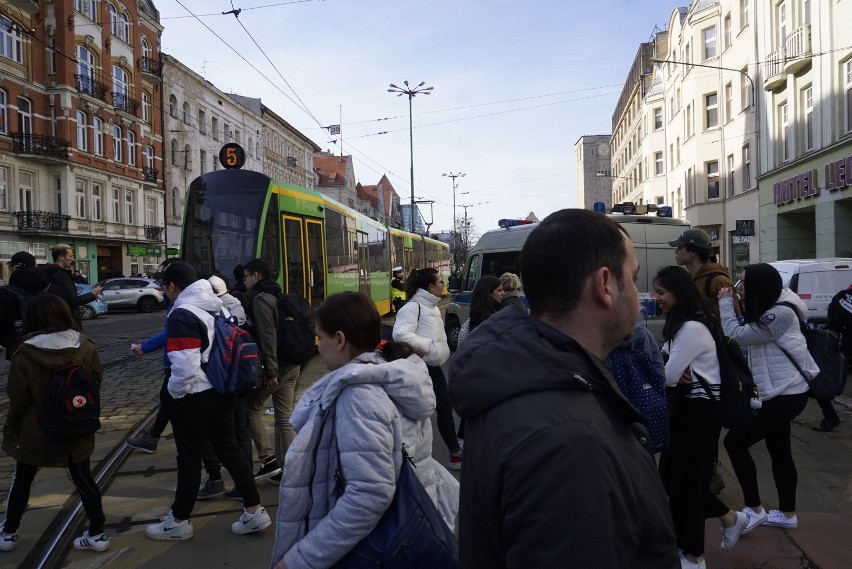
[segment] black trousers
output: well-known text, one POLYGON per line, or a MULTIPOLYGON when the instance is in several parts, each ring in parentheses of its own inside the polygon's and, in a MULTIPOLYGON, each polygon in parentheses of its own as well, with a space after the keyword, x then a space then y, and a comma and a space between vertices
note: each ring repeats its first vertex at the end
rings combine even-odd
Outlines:
POLYGON ((713 403, 708 399, 693 399, 681 397, 671 419, 671 442, 669 448, 662 451, 659 464, 660 474, 669 497, 669 504, 679 549, 690 555, 698 557, 704 555, 704 539, 705 519, 723 516, 731 509, 710 491, 710 480, 717 453, 721 427, 721 421, 713 403))
POLYGON ((432 380, 433 388, 436 398, 436 403, 437 423, 440 435, 450 452, 456 452, 460 450, 460 446, 456 434, 452 407, 448 391, 448 386, 446 378, 443 371, 440 366, 431 366, 427 366, 430 377, 432 380))
POLYGON ((723 441, 730 458, 732 467, 743 492, 745 506, 752 507, 762 505, 757 482, 756 467, 748 449, 759 441, 764 439, 771 461, 773 475, 779 499, 779 510, 786 512, 796 511, 797 470, 793 459, 791 447, 791 422, 803 411, 807 404, 807 393, 792 395, 783 395, 764 401, 762 407, 748 428, 730 431, 723 441))
POLYGON ((178 480, 172 510, 174 517, 181 520, 189 518, 194 506, 201 480, 201 465, 205 441, 209 440, 219 460, 229 472, 243 499, 244 508, 259 505, 260 500, 255 483, 251 465, 236 444, 234 410, 237 398, 222 395, 211 389, 202 392, 188 395, 174 401, 171 420, 177 448, 178 480))
MULTIPOLYGON (((91 474, 89 458, 76 464, 69 458, 67 468, 74 484, 80 495, 83 506, 89 521, 89 535, 98 535, 102 533, 105 521, 100 491, 91 474)), ((14 478, 9 492, 4 529, 7 533, 13 533, 18 530, 22 516, 27 507, 30 496, 31 486, 40 467, 23 463, 17 461, 14 478)))
MULTIPOLYGON (((248 410, 246 396, 241 396, 237 398, 234 412, 235 424, 235 439, 238 447, 245 456, 251 466, 253 463, 253 458, 252 441, 249 427, 248 410)), ((221 473, 221 464, 210 441, 206 440, 203 451, 203 462, 205 471, 211 480, 219 480, 222 478, 221 473)))

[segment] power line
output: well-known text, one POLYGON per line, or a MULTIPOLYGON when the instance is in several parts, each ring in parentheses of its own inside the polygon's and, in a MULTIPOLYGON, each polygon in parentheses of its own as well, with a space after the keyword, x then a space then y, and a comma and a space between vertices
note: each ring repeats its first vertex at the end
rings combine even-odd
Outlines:
MULTIPOLYGON (((290 1, 277 3, 251 7, 241 8, 240 11, 245 11, 269 8, 287 5, 304 3, 313 1, 315 0, 292 0, 290 1)), ((229 12, 224 13, 222 12, 211 13, 185 16, 175 16, 161 17, 160 20, 183 19, 197 17, 202 17, 219 16, 229 14, 229 12)))

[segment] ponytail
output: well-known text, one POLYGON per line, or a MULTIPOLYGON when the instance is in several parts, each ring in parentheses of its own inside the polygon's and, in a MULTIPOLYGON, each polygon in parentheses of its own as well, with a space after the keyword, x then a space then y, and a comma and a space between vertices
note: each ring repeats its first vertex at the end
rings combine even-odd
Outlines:
POLYGON ((435 282, 435 278, 438 273, 437 269, 428 267, 421 269, 415 269, 407 276, 404 284, 407 300, 410 300, 416 293, 420 289, 426 289, 431 284, 435 282))

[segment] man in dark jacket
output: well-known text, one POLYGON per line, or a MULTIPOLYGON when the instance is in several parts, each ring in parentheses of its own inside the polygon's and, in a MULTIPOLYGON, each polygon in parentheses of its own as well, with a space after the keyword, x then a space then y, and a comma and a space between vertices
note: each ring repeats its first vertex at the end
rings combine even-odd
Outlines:
POLYGON ((46 274, 50 282, 58 287, 69 306, 73 317, 77 323, 82 329, 82 320, 78 308, 83 305, 95 300, 102 291, 102 287, 95 287, 88 293, 79 296, 71 276, 71 272, 75 259, 72 246, 64 244, 56 244, 51 250, 54 263, 46 265, 41 268, 46 274))
POLYGON ((514 310, 504 310, 489 318, 461 346, 450 364, 450 390, 456 411, 467 423, 459 518, 460 568, 593 567, 597 569, 677 569, 680 565, 667 500, 648 443, 641 416, 627 401, 602 363, 608 353, 631 335, 639 311, 638 292, 634 280, 640 271, 631 242, 620 225, 598 213, 582 210, 561 210, 547 217, 528 237, 521 254, 521 272, 532 318, 514 310))
POLYGON ((271 267, 261 259, 256 259, 245 265, 244 278, 247 291, 244 303, 246 310, 247 323, 258 346, 261 363, 262 378, 259 386, 247 395, 248 418, 251 435, 257 449, 261 464, 255 475, 255 481, 269 479, 276 483, 280 481, 283 462, 287 450, 295 437, 295 432, 290 424, 290 419, 294 406, 296 385, 300 374, 300 366, 282 361, 278 358, 278 325, 279 321, 278 298, 282 295, 281 287, 271 279, 271 267), (263 416, 265 404, 271 395, 273 405, 275 430, 275 449, 270 446, 263 416))
POLYGON ((6 360, 11 360, 11 355, 18 342, 18 331, 20 327, 16 322, 23 322, 24 316, 21 312, 21 302, 19 294, 32 295, 45 292, 62 297, 62 291, 50 283, 44 272, 35 268, 36 258, 28 252, 21 251, 14 254, 8 264, 11 273, 8 285, 0 288, 0 343, 5 351, 6 360))

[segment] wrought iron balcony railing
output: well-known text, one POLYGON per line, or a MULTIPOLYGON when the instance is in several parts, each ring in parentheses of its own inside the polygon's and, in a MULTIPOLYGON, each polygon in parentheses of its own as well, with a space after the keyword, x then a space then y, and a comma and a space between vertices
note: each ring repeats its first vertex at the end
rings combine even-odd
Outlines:
POLYGON ((47 156, 62 159, 68 159, 68 148, 70 144, 67 140, 53 136, 29 133, 13 132, 11 134, 13 146, 13 152, 47 156))
POLYGON ((77 90, 82 93, 106 102, 106 94, 108 91, 108 86, 102 82, 96 81, 93 77, 86 75, 75 75, 75 79, 77 90))
POLYGON ((158 170, 154 168, 148 167, 143 167, 142 170, 144 181, 149 182, 157 182, 158 170))
POLYGON ((23 211, 14 213, 17 219, 17 225, 19 230, 30 231, 51 232, 68 233, 70 216, 52 212, 36 211, 23 211))
POLYGON ((133 115, 136 115, 140 104, 140 102, 132 98, 125 93, 113 92, 112 96, 113 100, 113 107, 133 115))
POLYGON ((143 56, 137 60, 137 67, 141 72, 159 77, 161 72, 161 65, 159 60, 151 57, 143 56))
POLYGON ((147 240, 160 242, 162 239, 162 235, 165 228, 159 226, 144 225, 145 232, 145 236, 147 240))

